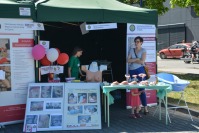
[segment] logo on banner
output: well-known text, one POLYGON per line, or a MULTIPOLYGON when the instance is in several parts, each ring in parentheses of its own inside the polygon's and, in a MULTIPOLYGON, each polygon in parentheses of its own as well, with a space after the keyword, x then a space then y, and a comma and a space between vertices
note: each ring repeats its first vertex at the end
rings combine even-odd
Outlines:
POLYGON ((91 26, 89 25, 86 27, 89 29, 91 29, 91 26))
POLYGON ((37 24, 38 28, 39 27, 43 26, 41 24, 37 24))
POLYGON ((44 41, 43 40, 42 45, 46 45, 46 42, 44 41))
POLYGON ((135 26, 134 25, 130 25, 129 27, 130 31, 134 31, 135 30, 135 26))

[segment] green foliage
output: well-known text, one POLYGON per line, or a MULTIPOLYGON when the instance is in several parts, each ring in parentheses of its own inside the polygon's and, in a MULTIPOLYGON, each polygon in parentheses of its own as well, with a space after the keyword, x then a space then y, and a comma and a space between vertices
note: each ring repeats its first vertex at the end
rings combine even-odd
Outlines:
POLYGON ((182 7, 185 7, 194 6, 194 10, 197 16, 199 16, 199 0, 170 0, 171 8, 175 8, 176 6, 184 8, 182 7))
MULTIPOLYGON (((164 6, 164 2, 166 2, 166 0, 142 0, 143 2, 143 6, 144 8, 153 9, 157 9, 159 15, 161 15, 165 13, 169 10, 169 8, 164 6)), ((180 7, 185 8, 183 7, 187 7, 194 6, 194 10, 197 16, 199 16, 199 0, 170 0, 171 8, 180 7)), ((123 3, 131 5, 135 3, 139 3, 141 1, 139 0, 117 0, 123 3)))
POLYGON ((159 15, 161 15, 167 12, 169 9, 170 8, 166 7, 163 5, 166 0, 145 0, 144 3, 144 7, 150 9, 157 9, 159 15))
MULTIPOLYGON (((159 15, 161 15, 165 13, 169 10, 169 8, 164 6, 163 3, 167 0, 142 0, 143 2, 143 6, 144 8, 153 9, 157 9, 159 15)), ((117 0, 123 3, 131 5, 136 3, 139 4, 140 4, 140 0, 117 0)))

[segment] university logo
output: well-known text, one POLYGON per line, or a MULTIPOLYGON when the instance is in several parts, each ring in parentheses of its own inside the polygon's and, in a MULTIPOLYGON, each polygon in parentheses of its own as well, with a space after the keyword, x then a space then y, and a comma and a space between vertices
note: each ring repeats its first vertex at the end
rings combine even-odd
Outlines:
POLYGON ((130 31, 134 31, 135 30, 135 26, 134 25, 130 25, 129 27, 130 31))

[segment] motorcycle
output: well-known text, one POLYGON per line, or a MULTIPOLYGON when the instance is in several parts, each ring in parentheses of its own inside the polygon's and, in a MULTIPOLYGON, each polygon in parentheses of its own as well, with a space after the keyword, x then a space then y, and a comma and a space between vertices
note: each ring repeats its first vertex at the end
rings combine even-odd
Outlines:
MULTIPOLYGON (((186 53, 184 55, 181 59, 182 60, 186 63, 188 64, 191 63, 192 56, 192 52, 190 51, 186 51, 186 53)), ((198 62, 199 64, 199 54, 198 50, 195 54, 195 59, 194 57, 193 62, 198 62)))

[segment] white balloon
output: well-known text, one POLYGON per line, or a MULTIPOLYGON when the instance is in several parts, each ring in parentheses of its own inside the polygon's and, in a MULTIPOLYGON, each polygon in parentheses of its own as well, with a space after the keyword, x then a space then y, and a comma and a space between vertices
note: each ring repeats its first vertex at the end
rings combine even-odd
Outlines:
POLYGON ((59 55, 58 51, 54 48, 50 48, 47 52, 46 57, 47 55, 47 59, 51 62, 53 62, 57 60, 59 55))

